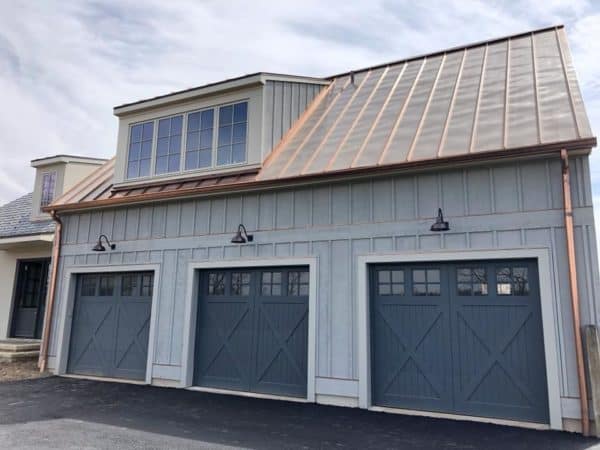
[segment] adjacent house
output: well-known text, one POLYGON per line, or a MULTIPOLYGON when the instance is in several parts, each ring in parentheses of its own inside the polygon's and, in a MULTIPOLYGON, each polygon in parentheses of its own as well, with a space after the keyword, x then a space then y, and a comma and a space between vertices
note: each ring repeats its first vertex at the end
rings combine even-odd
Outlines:
POLYGON ((35 169, 34 191, 0 207, 0 339, 9 338, 19 338, 40 339, 43 322, 46 297, 46 291, 54 231, 54 223, 48 213, 42 211, 42 208, 50 204, 53 200, 106 162, 106 160, 76 156, 60 155, 33 160, 30 165, 35 169))
POLYGON ((579 324, 597 324, 600 290, 588 155, 596 144, 583 103, 563 26, 558 26, 321 78, 265 73, 257 73, 114 107, 119 123, 116 157, 47 208, 62 227, 46 323, 48 335, 40 360, 56 373, 175 387, 432 416, 478 420, 540 428, 587 430, 589 419, 579 324))

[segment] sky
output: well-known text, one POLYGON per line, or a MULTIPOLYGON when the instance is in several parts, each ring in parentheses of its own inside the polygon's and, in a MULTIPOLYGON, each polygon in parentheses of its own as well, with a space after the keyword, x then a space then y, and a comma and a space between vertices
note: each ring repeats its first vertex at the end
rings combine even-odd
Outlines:
MULTIPOLYGON (((34 172, 29 163, 31 159, 57 154, 111 157, 116 149, 117 121, 111 110, 116 105, 258 71, 278 72, 312 76, 324 76, 478 41, 557 24, 565 24, 576 69, 593 130, 600 132, 600 2, 581 0, 466 1, 400 0, 305 0, 299 1, 177 0, 38 1, 0 0, 0 180, 0 205, 32 190, 34 172)), ((600 150, 590 156, 597 225, 600 221, 600 150)))

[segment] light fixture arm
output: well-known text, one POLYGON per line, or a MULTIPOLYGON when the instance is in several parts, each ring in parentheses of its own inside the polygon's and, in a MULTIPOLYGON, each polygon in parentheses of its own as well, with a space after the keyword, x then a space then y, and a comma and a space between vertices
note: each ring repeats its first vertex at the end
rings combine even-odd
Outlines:
POLYGON ((244 225, 243 224, 239 224, 238 228, 238 232, 241 233, 243 230, 243 233, 248 243, 253 241, 253 236, 252 234, 248 234, 246 229, 244 225))
POLYGON ((103 237, 105 241, 111 250, 114 250, 116 247, 117 246, 113 243, 111 243, 107 236, 105 234, 101 234, 98 239, 98 243, 100 243, 101 245, 102 239, 103 237))

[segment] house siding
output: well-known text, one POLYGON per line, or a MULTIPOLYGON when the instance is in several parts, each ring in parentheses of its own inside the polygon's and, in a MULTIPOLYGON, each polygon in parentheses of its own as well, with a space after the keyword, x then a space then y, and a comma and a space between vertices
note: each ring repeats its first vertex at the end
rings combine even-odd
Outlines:
MULTIPOLYGON (((262 257, 318 257, 318 287, 316 352, 317 394, 336 395, 329 379, 339 379, 347 396, 351 396, 358 376, 357 300, 356 284, 357 256, 370 253, 435 250, 546 248, 550 251, 557 341, 559 345, 560 390, 564 401, 578 397, 578 391, 563 212, 561 165, 559 157, 552 159, 455 169, 274 191, 158 203, 148 206, 134 206, 65 215, 60 273, 75 266, 161 263, 153 376, 181 379, 184 310, 189 262, 262 257), (255 242, 244 245, 232 245, 230 240, 240 222, 255 234, 255 242), (116 251, 97 254, 90 251, 99 233, 107 234, 117 245, 116 251), (441 206, 452 230, 442 234, 431 233, 428 229, 441 206)), ((600 290, 588 157, 573 157, 571 182, 575 222, 575 238, 582 324, 598 324, 598 297, 600 290)), ((63 276, 59 276, 59 287, 49 353, 52 358, 57 354, 57 320, 64 305, 63 276)))

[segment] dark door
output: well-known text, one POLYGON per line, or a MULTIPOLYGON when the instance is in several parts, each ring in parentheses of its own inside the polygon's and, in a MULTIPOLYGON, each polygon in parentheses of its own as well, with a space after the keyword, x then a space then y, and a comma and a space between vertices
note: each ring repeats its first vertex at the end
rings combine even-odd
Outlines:
POLYGON ((537 265, 532 260, 478 261, 478 262, 374 266, 371 271, 372 382, 373 402, 378 405, 546 423, 548 419, 547 389, 537 265))
POLYGON ((77 293, 74 307, 68 365, 68 373, 140 380, 145 379, 146 369, 152 298, 153 276, 151 272, 102 274, 89 274, 78 276, 77 293))
POLYGON ((194 383, 199 386, 290 396, 305 397, 307 382, 308 310, 308 294, 309 284, 308 269, 303 267, 221 270, 201 272, 197 321, 194 383))
POLYGON ((49 268, 50 262, 49 258, 44 259, 28 260, 21 260, 17 262, 17 272, 11 332, 11 337, 40 339, 43 326, 49 268))

